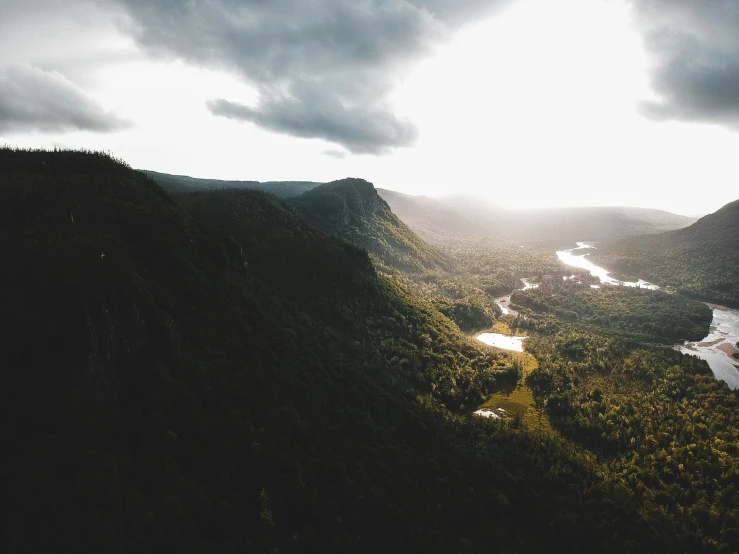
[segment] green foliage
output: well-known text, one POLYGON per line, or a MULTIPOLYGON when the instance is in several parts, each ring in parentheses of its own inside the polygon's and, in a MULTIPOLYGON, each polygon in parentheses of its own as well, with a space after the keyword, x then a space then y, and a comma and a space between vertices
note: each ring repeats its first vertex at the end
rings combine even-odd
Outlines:
POLYGON ((669 523, 674 526, 679 552, 735 552, 739 546, 739 534, 734 532, 739 511, 737 504, 739 465, 739 401, 736 393, 714 378, 704 361, 664 348, 646 347, 564 325, 557 333, 531 337, 526 347, 540 360, 540 366, 526 381, 546 408, 553 425, 567 438, 592 450, 602 459, 603 486, 612 490, 632 493, 642 515, 656 527, 669 523))
POLYGON ((496 310, 494 304, 484 302, 484 295, 479 303, 475 297, 470 297, 459 300, 451 300, 444 298, 438 298, 433 301, 433 305, 437 310, 456 323, 463 332, 471 332, 489 328, 495 323, 495 318, 499 310, 496 310))
POLYGON ((515 309, 527 308, 539 313, 551 313, 563 320, 616 330, 648 335, 652 340, 670 341, 687 340, 699 340, 707 335, 712 318, 712 311, 705 304, 672 294, 631 287, 611 286, 595 289, 587 285, 559 278, 552 278, 544 281, 538 288, 515 292, 512 297, 515 309))

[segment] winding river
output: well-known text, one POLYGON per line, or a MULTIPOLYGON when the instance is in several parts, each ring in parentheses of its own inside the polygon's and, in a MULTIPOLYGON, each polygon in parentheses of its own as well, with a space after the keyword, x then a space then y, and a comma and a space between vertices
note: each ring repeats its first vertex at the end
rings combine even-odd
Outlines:
POLYGON ((609 272, 603 268, 592 263, 588 258, 589 253, 585 252, 581 254, 574 254, 575 251, 591 249, 596 248, 584 242, 578 242, 576 248, 556 252, 557 257, 565 264, 574 267, 587 270, 592 275, 598 278, 602 284, 620 285, 632 287, 639 287, 653 290, 657 290, 659 287, 646 281, 639 279, 636 281, 621 281, 609 276, 609 272))
MULTIPOLYGON (((528 337, 523 336, 515 337, 497 333, 482 333, 475 338, 488 345, 507 350, 519 352, 523 352, 523 340, 528 337)), ((507 295, 496 298, 495 301, 501 310, 502 314, 509 315, 518 316, 518 312, 510 308, 510 301, 511 295, 507 295)), ((519 279, 523 285, 519 290, 527 290, 533 288, 538 288, 538 284, 529 283, 528 279, 519 279)))
MULTIPOLYGON (((708 304, 713 309, 713 318, 708 336, 698 342, 686 342, 675 347, 679 351, 697 356, 707 361, 716 378, 724 381, 733 389, 739 389, 739 360, 732 357, 733 353, 739 352, 734 346, 739 340, 739 311, 716 305, 708 304)), ((618 280, 609 276, 609 272, 605 269, 594 264, 589 259, 587 250, 595 247, 586 243, 578 242, 576 248, 556 252, 557 256, 564 264, 589 271, 591 275, 598 277, 602 284, 617 285, 646 288, 657 291, 659 287, 641 279, 631 282, 618 280)))

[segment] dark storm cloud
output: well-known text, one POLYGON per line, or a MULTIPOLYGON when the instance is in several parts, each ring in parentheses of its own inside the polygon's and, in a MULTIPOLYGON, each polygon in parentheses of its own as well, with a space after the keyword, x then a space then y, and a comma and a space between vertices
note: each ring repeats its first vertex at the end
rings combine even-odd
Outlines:
POLYGON ((377 105, 348 107, 343 104, 340 97, 316 84, 293 83, 290 94, 280 94, 273 92, 264 95, 258 109, 221 99, 208 102, 208 107, 213 114, 252 122, 269 130, 305 138, 318 136, 330 141, 340 143, 353 153, 369 153, 378 154, 390 147, 407 145, 415 140, 416 132, 412 124, 397 118, 387 109, 377 105))
POLYGON ((38 68, 25 64, 13 64, 0 68, 0 132, 50 131, 55 132, 77 130, 108 132, 126 127, 128 124, 105 110, 59 73, 38 68))
POLYGON ((246 106, 233 99, 218 99, 209 103, 209 109, 215 114, 251 122, 271 130, 300 137, 322 138, 342 145, 354 152, 380 153, 391 147, 410 145, 417 134, 410 123, 393 115, 386 96, 414 61, 426 54, 454 27, 495 7, 507 4, 510 0, 281 0, 192 0, 188 2, 152 2, 148 0, 118 0, 127 10, 133 22, 130 32, 148 52, 162 56, 180 58, 194 63, 238 72, 245 80, 258 88, 260 95, 257 106, 246 106))
POLYGON ((651 72, 653 89, 661 96, 661 101, 644 103, 643 110, 645 114, 657 120, 673 119, 686 121, 711 122, 739 128, 739 3, 735 0, 634 0, 632 4, 637 21, 643 33, 647 50, 653 57, 654 66, 651 72))

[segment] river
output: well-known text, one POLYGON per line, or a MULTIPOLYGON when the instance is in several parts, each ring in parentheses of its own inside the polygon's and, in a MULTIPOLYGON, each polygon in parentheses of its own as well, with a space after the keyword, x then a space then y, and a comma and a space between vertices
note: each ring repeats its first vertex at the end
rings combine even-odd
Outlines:
MULTIPOLYGON (((507 350, 519 352, 523 352, 523 340, 528 337, 518 337, 510 336, 499 333, 482 333, 475 338, 488 345, 507 350)), ((508 295, 495 298, 496 304, 500 307, 502 314, 507 315, 518 316, 518 312, 510 307, 510 301, 511 295, 508 295)), ((531 283, 525 278, 519 279, 524 286, 517 290, 526 290, 538 287, 540 285, 531 283)))
POLYGON ((590 253, 575 254, 572 252, 580 250, 594 249, 595 247, 583 242, 578 242, 576 248, 556 252, 557 256, 564 264, 589 271, 591 275, 598 277, 602 284, 622 285, 624 286, 646 288, 646 289, 657 290, 659 287, 641 279, 634 281, 621 281, 609 276, 609 271, 592 263, 588 257, 590 253))
POLYGON ((713 320, 711 324, 709 335, 699 342, 686 341, 683 345, 679 345, 675 348, 684 353, 695 355, 707 361, 716 377, 727 382, 732 389, 739 389, 739 359, 733 358, 732 354, 739 351, 735 346, 739 340, 739 311, 719 306, 708 304, 713 310, 713 320))
MULTIPOLYGON (((716 378, 724 381, 733 389, 739 389, 739 361, 731 356, 737 349, 733 347, 739 340, 739 311, 716 305, 708 304, 713 310, 713 318, 708 336, 698 342, 686 342, 680 345, 676 345, 676 349, 684 353, 695 355, 707 361, 716 378)), ((602 284, 620 285, 658 290, 659 287, 641 279, 634 281, 621 281, 610 277, 607 270, 592 263, 588 258, 588 253, 577 254, 573 252, 587 250, 595 247, 579 241, 576 248, 556 252, 557 256, 564 264, 589 271, 591 275, 598 277, 602 284)))

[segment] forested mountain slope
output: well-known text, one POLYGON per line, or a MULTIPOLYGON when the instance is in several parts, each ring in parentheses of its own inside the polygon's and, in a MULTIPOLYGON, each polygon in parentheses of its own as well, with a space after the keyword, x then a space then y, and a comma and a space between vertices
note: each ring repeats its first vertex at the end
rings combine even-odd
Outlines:
POLYGON ((653 236, 640 237, 612 244, 603 244, 590 255, 607 267, 646 279, 665 286, 671 286, 680 292, 702 299, 739 307, 739 199, 702 218, 689 227, 653 236))
POLYGON ((385 200, 381 198, 372 184, 364 180, 349 178, 321 185, 291 200, 292 204, 301 211, 314 226, 367 250, 376 262, 384 266, 411 271, 450 269, 450 261, 434 247, 428 244, 407 227, 392 211, 385 200))
POLYGON ((560 247, 579 241, 611 240, 681 228, 694 223, 694 219, 659 210, 627 207, 557 208, 546 210, 505 210, 483 199, 461 196, 435 198, 407 195, 393 191, 381 190, 380 194, 399 217, 424 238, 434 243, 443 243, 458 235, 466 235, 560 247))
POLYGON ((4 359, 0 373, 4 449, 0 469, 5 484, 0 541, 8 552, 479 552, 494 548, 502 551, 643 552, 673 550, 679 540, 667 522, 646 525, 628 494, 605 487, 592 458, 556 439, 531 435, 516 427, 453 415, 468 410, 514 370, 513 358, 469 342, 441 315, 388 277, 377 276, 364 251, 319 232, 275 196, 252 191, 219 191, 172 199, 149 178, 103 155, 74 152, 20 152, 0 148, 0 249, 3 253, 0 288, 4 324, 0 344, 4 359), (532 534, 531 521, 543 523, 532 534))
POLYGON ((260 190, 272 193, 280 197, 290 197, 299 195, 321 184, 307 181, 271 181, 267 182, 251 181, 240 181, 196 178, 180 175, 174 175, 147 170, 142 171, 163 188, 170 193, 180 193, 217 190, 224 189, 239 189, 260 190))

